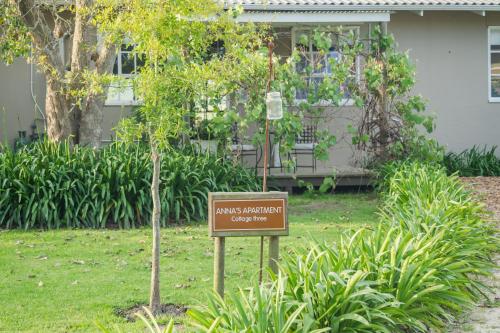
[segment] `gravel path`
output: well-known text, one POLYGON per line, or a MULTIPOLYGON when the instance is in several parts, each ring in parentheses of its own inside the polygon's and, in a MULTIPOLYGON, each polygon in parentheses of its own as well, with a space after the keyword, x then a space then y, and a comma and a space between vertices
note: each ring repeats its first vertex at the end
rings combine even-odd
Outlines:
MULTIPOLYGON (((493 277, 485 282, 493 289, 494 293, 489 300, 486 300, 464 318, 454 327, 449 330, 450 333, 463 333, 467 332, 480 333, 500 333, 500 269, 494 269, 493 277)), ((488 209, 493 213, 491 217, 492 223, 496 223, 500 230, 500 177, 473 177, 471 178, 462 178, 463 181, 471 186, 481 197, 484 201, 488 209)), ((498 267, 500 264, 500 255, 497 255, 495 260, 498 267)))

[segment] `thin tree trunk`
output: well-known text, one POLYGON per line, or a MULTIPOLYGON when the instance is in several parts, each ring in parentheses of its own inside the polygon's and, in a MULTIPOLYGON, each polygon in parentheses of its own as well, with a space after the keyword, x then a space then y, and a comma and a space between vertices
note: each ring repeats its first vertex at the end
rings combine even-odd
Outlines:
POLYGON ((160 156, 154 143, 151 144, 153 168, 153 176, 151 188, 153 202, 152 225, 153 233, 152 256, 151 288, 150 293, 150 310, 155 315, 160 312, 160 283, 159 279, 160 269, 160 219, 161 212, 159 191, 160 173, 160 165, 161 161, 160 156))
MULTIPOLYGON (((389 121, 390 111, 388 106, 388 102, 387 85, 388 77, 386 63, 385 59, 383 59, 383 54, 386 50, 381 48, 379 57, 381 58, 380 60, 383 65, 383 84, 381 92, 380 100, 379 113, 378 117, 379 119, 379 142, 380 146, 379 157, 382 161, 386 161, 388 157, 388 151, 390 140, 390 134, 389 121)), ((387 24, 388 23, 384 22, 380 25, 381 29, 381 33, 379 41, 379 45, 382 45, 382 38, 387 35, 387 24)))
POLYGON ((71 136, 72 130, 71 122, 69 114, 70 113, 69 104, 62 93, 60 84, 54 80, 48 79, 46 85, 46 105, 45 109, 47 122, 47 134, 50 141, 59 142, 66 140, 71 136))

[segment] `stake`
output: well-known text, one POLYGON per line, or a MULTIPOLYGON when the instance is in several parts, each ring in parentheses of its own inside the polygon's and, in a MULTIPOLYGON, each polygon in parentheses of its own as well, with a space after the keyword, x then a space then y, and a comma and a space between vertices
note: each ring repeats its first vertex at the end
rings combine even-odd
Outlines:
POLYGON ((259 271, 259 285, 262 284, 263 272, 263 265, 264 257, 263 253, 264 251, 264 238, 262 235, 260 238, 260 252, 259 271))
MULTIPOLYGON (((263 192, 267 192, 267 183, 268 163, 268 159, 269 139, 270 141, 269 134, 269 120, 266 113, 265 134, 264 160, 263 186, 263 192)), ((273 51, 274 45, 272 41, 268 42, 269 58, 269 78, 267 83, 266 94, 270 92, 271 87, 271 83, 273 79, 273 51)))
MULTIPOLYGON (((262 191, 267 193, 267 184, 268 162, 268 158, 269 140, 270 142, 269 133, 269 127, 270 123, 266 113, 265 132, 264 160, 263 183, 263 187, 262 191)), ((273 79, 273 51, 274 45, 272 41, 269 41, 268 45, 269 65, 269 78, 267 83, 266 92, 266 98, 268 92, 269 94, 271 87, 271 83, 273 79)), ((260 243, 260 251, 259 274, 259 284, 262 283, 264 247, 264 238, 265 237, 261 236, 260 243)))

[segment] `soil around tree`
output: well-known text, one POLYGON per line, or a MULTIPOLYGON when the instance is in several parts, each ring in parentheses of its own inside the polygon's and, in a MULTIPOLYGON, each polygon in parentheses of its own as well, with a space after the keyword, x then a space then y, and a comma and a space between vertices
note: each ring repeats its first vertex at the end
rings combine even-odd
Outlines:
MULTIPOLYGON (((149 317, 144 308, 149 306, 145 304, 137 304, 133 306, 125 309, 118 308, 114 311, 117 316, 125 318, 127 321, 132 322, 138 320, 137 314, 141 314, 147 318, 149 317)), ((188 308, 187 306, 170 303, 166 304, 161 304, 160 309, 158 316, 165 316, 176 317, 183 316, 187 312, 188 308)))

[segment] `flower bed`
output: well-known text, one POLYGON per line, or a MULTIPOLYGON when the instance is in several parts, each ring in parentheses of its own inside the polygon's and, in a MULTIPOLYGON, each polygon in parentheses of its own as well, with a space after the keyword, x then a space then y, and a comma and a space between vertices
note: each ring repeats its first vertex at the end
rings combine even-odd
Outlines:
POLYGON ((439 167, 410 163, 395 166, 386 178, 380 224, 375 230, 362 229, 346 236, 337 244, 311 244, 310 251, 299 251, 285 256, 278 274, 270 285, 259 286, 232 296, 225 301, 215 294, 207 307, 188 311, 196 327, 206 329, 211 327, 224 332, 244 331, 263 332, 426 332, 430 329, 441 330, 459 314, 473 306, 485 292, 485 287, 477 277, 489 275, 493 266, 490 255, 499 248, 494 233, 494 226, 483 220, 485 210, 455 176, 450 177, 439 167))

